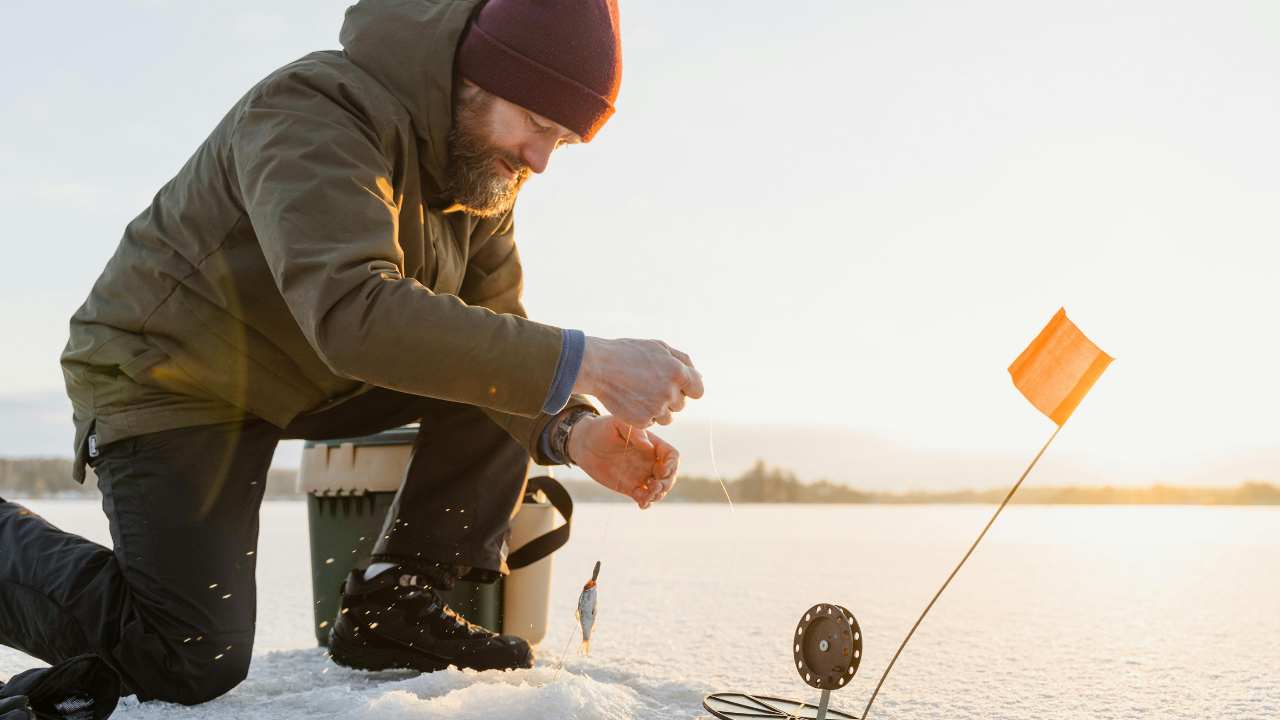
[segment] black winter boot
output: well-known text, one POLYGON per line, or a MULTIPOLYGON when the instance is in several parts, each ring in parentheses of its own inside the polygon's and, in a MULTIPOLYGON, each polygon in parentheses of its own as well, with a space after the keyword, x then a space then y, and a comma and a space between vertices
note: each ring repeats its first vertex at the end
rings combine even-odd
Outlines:
POLYGON ((410 669, 426 672, 441 670, 450 665, 479 670, 504 670, 533 667, 533 653, 527 642, 517 637, 497 634, 467 621, 446 605, 422 576, 408 573, 401 566, 386 570, 367 582, 361 569, 354 569, 344 583, 340 610, 330 632, 330 651, 332 659, 340 665, 363 670, 410 669))
POLYGON ((33 718, 66 718, 72 720, 104 720, 112 714, 121 696, 121 686, 117 674, 99 658, 93 655, 82 655, 50 667, 28 670, 12 677, 6 683, 0 683, 0 720, 21 720, 25 711, 33 718))
POLYGON ((26 697, 20 695, 12 697, 0 699, 0 720, 35 720, 35 716, 29 705, 26 697))

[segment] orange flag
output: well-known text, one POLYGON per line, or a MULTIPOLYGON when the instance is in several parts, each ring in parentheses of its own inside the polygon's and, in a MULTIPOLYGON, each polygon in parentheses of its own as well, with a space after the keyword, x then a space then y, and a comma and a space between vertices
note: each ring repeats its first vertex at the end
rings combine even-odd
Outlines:
POLYGON ((1040 333, 1012 364, 1009 369, 1014 384, 1033 405, 1060 426, 1064 424, 1113 359, 1086 337, 1067 317, 1064 309, 1060 309, 1040 333))

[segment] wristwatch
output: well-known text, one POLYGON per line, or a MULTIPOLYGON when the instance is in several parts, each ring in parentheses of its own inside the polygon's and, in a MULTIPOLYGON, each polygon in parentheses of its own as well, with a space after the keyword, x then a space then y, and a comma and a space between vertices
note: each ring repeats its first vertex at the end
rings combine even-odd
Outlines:
POLYGON ((579 421, 588 416, 594 416, 598 414, 593 409, 579 407, 558 421, 552 432, 549 443, 553 459, 568 465, 574 465, 573 460, 568 451, 567 444, 571 430, 579 421))

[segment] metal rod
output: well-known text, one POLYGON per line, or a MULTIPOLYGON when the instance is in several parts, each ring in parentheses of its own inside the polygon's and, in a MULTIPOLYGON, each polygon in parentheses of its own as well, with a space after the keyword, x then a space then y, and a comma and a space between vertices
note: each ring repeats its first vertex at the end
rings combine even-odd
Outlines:
POLYGON ((828 709, 831 692, 829 689, 824 689, 821 694, 815 720, 825 720, 826 714, 828 709))
POLYGON ((862 720, 866 720, 870 709, 886 679, 903 650, 927 614, 987 533, 990 528, 1062 428, 1060 424, 1052 434, 1011 489, 981 532, 960 561, 927 605, 898 648, 876 686, 862 714, 862 720))

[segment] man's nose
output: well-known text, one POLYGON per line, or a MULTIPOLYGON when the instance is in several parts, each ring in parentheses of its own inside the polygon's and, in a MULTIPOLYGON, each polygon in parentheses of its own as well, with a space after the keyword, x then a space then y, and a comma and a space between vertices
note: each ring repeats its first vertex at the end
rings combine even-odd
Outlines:
POLYGON ((522 161, 535 173, 542 173, 548 165, 551 154, 555 149, 556 143, 552 141, 535 140, 528 143, 524 146, 522 153, 522 161))

